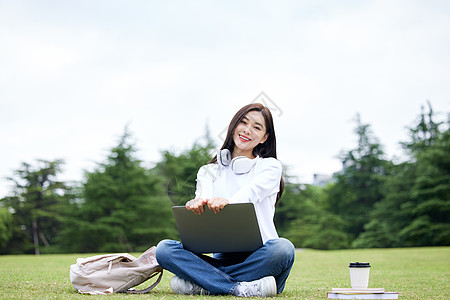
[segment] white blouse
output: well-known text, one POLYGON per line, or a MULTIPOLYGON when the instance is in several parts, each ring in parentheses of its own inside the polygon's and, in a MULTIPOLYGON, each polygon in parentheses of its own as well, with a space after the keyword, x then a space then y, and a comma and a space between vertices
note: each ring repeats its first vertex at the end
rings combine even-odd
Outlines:
POLYGON ((282 165, 276 158, 265 158, 257 157, 255 165, 248 173, 240 174, 234 173, 230 166, 224 166, 217 164, 210 164, 202 166, 199 170, 197 176, 196 198, 210 199, 218 197, 228 199, 229 203, 246 203, 251 202, 254 204, 263 243, 270 239, 279 238, 273 220, 275 212, 275 206, 276 198, 279 188, 282 172, 282 165))

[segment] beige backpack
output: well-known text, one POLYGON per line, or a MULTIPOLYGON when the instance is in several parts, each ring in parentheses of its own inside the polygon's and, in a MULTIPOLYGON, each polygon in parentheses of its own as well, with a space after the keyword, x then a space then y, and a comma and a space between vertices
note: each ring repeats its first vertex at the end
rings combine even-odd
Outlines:
POLYGON ((156 261, 155 252, 156 247, 152 247, 137 258, 127 253, 99 255, 86 258, 78 258, 76 264, 71 265, 70 270, 70 279, 72 284, 79 293, 86 294, 107 294, 120 292, 135 293, 147 293, 159 283, 163 274, 163 270, 156 261), (132 288, 159 274, 157 281, 149 287, 141 291, 129 290, 132 288))

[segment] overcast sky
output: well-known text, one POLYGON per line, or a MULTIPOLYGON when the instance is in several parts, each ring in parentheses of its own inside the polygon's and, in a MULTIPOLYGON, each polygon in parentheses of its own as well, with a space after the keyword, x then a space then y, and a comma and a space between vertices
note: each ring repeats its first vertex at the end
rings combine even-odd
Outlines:
POLYGON ((339 152, 355 147, 355 117, 358 112, 363 123, 368 123, 390 158, 401 155, 400 142, 408 139, 407 127, 413 127, 422 107, 429 99, 440 120, 444 120, 450 109, 450 1, 419 0, 330 1, 220 1, 80 0, 74 1, 0 0, 0 198, 8 193, 10 184, 2 178, 9 176, 25 162, 33 164, 36 159, 66 160, 61 180, 82 180, 84 171, 91 171, 117 143, 126 125, 133 134, 139 157, 147 167, 159 161, 161 150, 183 151, 204 135, 206 125, 219 146, 222 142, 220 135, 238 109, 254 100, 264 92, 263 101, 273 108, 277 134, 279 158, 301 182, 311 182, 314 173, 332 174, 340 169, 339 152))

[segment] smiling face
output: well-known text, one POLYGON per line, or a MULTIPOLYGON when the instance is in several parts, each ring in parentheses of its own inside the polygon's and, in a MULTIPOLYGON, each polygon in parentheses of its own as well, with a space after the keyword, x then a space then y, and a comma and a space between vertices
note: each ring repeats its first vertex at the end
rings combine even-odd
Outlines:
POLYGON ((250 158, 254 158, 253 150, 258 144, 262 144, 267 140, 268 136, 266 132, 266 125, 262 113, 258 111, 250 111, 241 119, 239 123, 235 129, 233 136, 234 145, 234 149, 232 153, 232 157, 241 156, 246 156, 250 158))

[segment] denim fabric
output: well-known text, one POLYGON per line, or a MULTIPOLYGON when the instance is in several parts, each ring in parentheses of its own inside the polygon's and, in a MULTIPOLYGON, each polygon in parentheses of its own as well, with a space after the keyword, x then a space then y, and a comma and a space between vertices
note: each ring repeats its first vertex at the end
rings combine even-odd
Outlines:
POLYGON ((160 266, 169 271, 182 278, 200 286, 208 291, 212 294, 232 294, 239 282, 256 280, 268 276, 274 276, 276 280, 278 293, 282 292, 294 261, 295 255, 295 249, 293 245, 289 240, 282 238, 278 238, 269 240, 260 248, 254 252, 246 253, 216 253, 212 257, 200 254, 196 254, 184 249, 180 242, 171 240, 163 240, 157 245, 156 254, 156 258, 160 266))

